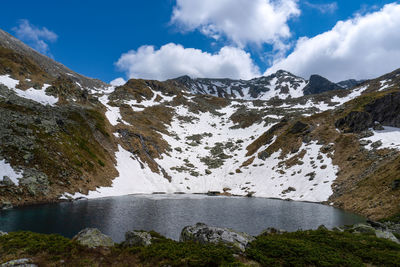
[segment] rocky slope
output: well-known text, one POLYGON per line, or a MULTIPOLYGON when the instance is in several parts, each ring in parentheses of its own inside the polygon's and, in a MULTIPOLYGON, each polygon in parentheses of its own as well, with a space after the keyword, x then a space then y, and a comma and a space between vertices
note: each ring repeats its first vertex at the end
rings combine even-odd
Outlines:
POLYGON ((0 32, 0 196, 4 206, 53 201, 63 198, 115 196, 136 193, 215 193, 256 196, 331 203, 373 218, 380 218, 399 213, 399 171, 398 167, 400 143, 398 110, 400 70, 346 89, 319 76, 313 76, 307 81, 284 71, 247 81, 223 79, 192 79, 186 76, 164 82, 132 79, 122 86, 114 87, 79 75, 32 50, 8 34, 0 32))

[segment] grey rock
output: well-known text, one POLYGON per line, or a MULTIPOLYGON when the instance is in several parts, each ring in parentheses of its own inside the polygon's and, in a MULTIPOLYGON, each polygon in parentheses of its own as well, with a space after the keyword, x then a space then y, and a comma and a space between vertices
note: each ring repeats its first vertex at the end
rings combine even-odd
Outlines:
POLYGON ((394 190, 396 190, 400 188, 400 179, 395 179, 397 180, 392 181, 391 185, 391 189, 394 190))
POLYGON ((86 228, 73 237, 73 241, 75 241, 84 246, 86 246, 90 248, 101 247, 110 247, 114 246, 114 243, 112 239, 108 236, 100 232, 98 229, 94 228, 86 228))
POLYGON ((281 229, 277 229, 272 227, 270 227, 268 228, 263 231, 262 232, 260 235, 265 235, 278 234, 282 234, 288 232, 286 231, 281 229))
POLYGON ((8 234, 7 232, 0 231, 0 237, 8 234))
POLYGON ((152 244, 152 237, 150 233, 143 231, 129 231, 125 233, 125 240, 123 243, 124 246, 148 246, 152 244))
POLYGON ((351 229, 354 233, 358 233, 371 234, 375 234, 376 231, 375 228, 369 225, 363 224, 355 224, 351 229))
POLYGON ((371 146, 371 147, 376 149, 377 148, 381 146, 382 146, 383 142, 382 144, 382 141, 378 140, 378 141, 372 143, 371 146))
POLYGON ((376 230, 375 235, 377 236, 375 237, 387 239, 397 243, 400 244, 400 241, 396 238, 392 232, 388 231, 380 230, 376 230))
POLYGON ((15 185, 13 181, 7 176, 3 176, 3 179, 2 184, 6 185, 7 186, 11 186, 15 185))
POLYGON ((369 144, 368 140, 360 140, 360 142, 359 142, 361 146, 365 146, 369 144))
POLYGON ((0 208, 4 210, 8 209, 12 209, 13 207, 12 203, 8 201, 2 201, 0 204, 0 208))
POLYGON ((202 223, 197 223, 196 225, 190 226, 186 226, 182 231, 180 237, 180 241, 192 241, 204 244, 207 243, 212 243, 216 244, 221 242, 229 247, 235 248, 243 252, 244 252, 249 243, 253 241, 255 238, 245 233, 235 231, 230 229, 208 226, 202 223))
POLYGON ((32 263, 32 260, 27 258, 24 258, 20 259, 12 260, 2 264, 0 264, 0 267, 37 267, 38 265, 32 263))

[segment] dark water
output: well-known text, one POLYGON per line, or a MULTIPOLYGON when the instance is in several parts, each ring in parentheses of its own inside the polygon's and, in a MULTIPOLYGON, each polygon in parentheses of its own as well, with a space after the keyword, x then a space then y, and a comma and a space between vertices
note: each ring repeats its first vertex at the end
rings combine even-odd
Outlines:
POLYGON ((259 198, 247 198, 192 196, 186 195, 182 196, 128 196, 98 199, 36 206, 4 211, 0 211, 0 230, 10 232, 8 231, 26 230, 44 233, 58 233, 68 237, 72 237, 83 228, 94 227, 111 236, 117 242, 124 240, 124 233, 129 230, 154 230, 170 238, 178 239, 181 230, 184 226, 202 222, 214 226, 227 227, 254 235, 269 227, 274 227, 291 231, 299 229, 314 229, 323 223, 327 228, 347 224, 352 224, 364 221, 362 217, 331 207, 318 204, 259 198))

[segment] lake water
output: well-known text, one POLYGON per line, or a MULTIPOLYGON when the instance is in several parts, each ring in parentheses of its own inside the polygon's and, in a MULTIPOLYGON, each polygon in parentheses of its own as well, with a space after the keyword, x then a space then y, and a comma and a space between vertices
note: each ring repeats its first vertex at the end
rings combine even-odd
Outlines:
POLYGON ((329 228, 348 224, 352 224, 365 221, 362 217, 331 207, 319 204, 260 198, 228 197, 214 197, 198 195, 157 195, 145 196, 132 195, 127 196, 77 201, 34 206, 10 210, 0 211, 0 231, 9 231, 26 230, 43 233, 58 233, 70 238, 85 227, 94 227, 109 235, 117 242, 123 241, 125 232, 131 230, 154 230, 170 238, 178 240, 182 227, 200 222, 213 226, 226 227, 254 235, 260 234, 265 228, 272 227, 292 231, 299 229, 314 229, 323 224, 329 228))

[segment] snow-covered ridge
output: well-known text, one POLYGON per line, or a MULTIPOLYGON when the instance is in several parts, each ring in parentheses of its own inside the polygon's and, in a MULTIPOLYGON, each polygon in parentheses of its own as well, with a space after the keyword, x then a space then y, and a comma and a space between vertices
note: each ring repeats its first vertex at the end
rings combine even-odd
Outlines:
POLYGON ((307 81, 288 72, 284 71, 278 71, 278 72, 269 76, 261 77, 250 80, 213 79, 204 79, 202 78, 192 79, 186 76, 175 79, 177 81, 185 85, 191 94, 205 94, 233 99, 252 100, 268 100, 275 97, 280 99, 295 98, 300 97, 304 95, 303 89, 307 85, 307 81))

